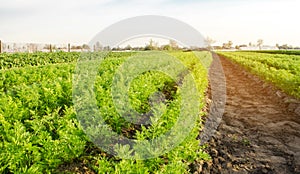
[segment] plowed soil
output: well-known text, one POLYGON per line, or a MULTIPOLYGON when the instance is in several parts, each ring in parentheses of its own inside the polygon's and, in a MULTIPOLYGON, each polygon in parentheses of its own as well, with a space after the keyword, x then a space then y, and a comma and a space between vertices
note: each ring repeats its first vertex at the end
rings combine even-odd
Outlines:
POLYGON ((208 144, 207 151, 212 157, 211 162, 200 164, 198 173, 278 173, 291 174, 300 173, 300 100, 294 98, 285 94, 270 84, 253 75, 240 66, 226 58, 215 56, 214 59, 220 59, 226 79, 226 94, 227 92, 225 111, 221 123, 218 128, 217 132, 208 144))

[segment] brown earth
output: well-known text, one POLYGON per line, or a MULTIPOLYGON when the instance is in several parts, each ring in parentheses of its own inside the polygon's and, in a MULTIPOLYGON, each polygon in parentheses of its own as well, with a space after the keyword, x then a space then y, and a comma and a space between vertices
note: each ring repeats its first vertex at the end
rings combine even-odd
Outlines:
POLYGON ((198 171, 195 173, 274 173, 293 174, 300 173, 300 100, 296 99, 285 94, 274 87, 248 72, 238 65, 223 57, 214 56, 214 62, 220 58, 226 79, 226 94, 227 92, 225 111, 223 115, 221 123, 218 128, 216 133, 208 144, 207 152, 212 156, 212 160, 198 165, 198 171))

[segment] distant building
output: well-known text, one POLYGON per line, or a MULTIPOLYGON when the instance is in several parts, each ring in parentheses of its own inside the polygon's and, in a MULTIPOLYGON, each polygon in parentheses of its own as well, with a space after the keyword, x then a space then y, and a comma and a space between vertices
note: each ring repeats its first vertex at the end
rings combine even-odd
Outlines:
POLYGON ((249 46, 247 47, 240 47, 240 50, 247 51, 247 50, 252 51, 267 50, 279 50, 279 48, 275 46, 263 46, 260 48, 257 46, 249 46))
POLYGON ((239 50, 247 51, 250 50, 248 51, 253 50, 260 50, 260 48, 255 46, 249 46, 245 47, 240 47, 239 50))
POLYGON ((262 46, 261 50, 279 50, 279 48, 275 46, 262 46))

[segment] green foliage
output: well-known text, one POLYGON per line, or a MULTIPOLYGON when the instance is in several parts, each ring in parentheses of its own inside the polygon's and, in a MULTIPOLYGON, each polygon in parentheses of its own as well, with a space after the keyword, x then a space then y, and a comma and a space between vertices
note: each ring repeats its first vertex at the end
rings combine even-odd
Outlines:
POLYGON ((296 97, 300 98, 300 56, 298 55, 275 54, 271 54, 251 52, 223 52, 218 54, 225 56, 243 66, 255 74, 259 76, 272 83, 287 93, 296 97))
POLYGON ((68 53, 64 52, 50 53, 43 53, 37 52, 39 53, 16 53, 10 54, 12 53, 6 53, 0 54, 0 70, 6 69, 23 67, 34 66, 48 65, 50 64, 67 63, 74 62, 80 57, 80 53, 73 53, 75 52, 68 53))
MULTIPOLYGON (((279 54, 292 55, 300 55, 300 50, 263 50, 261 51, 255 51, 253 52, 261 53, 275 54, 279 54)), ((250 52, 250 51, 244 51, 246 52, 250 52)), ((251 51, 252 52, 254 51, 251 51)))
POLYGON ((13 172, 14 173, 41 173, 50 172, 59 165, 64 162, 70 161, 82 154, 85 147, 86 139, 76 119, 76 116, 71 103, 71 85, 72 72, 69 65, 50 65, 42 67, 30 67, 18 70, 14 69, 10 71, 1 71, 3 80, 1 85, 0 102, 4 104, 0 106, 0 132, 1 145, 0 156, 1 173, 13 172))
MULTIPOLYGON (((1 54, 0 61, 0 167, 0 173, 51 173, 56 172, 60 166, 66 163, 71 163, 76 160, 88 160, 92 169, 99 173, 188 173, 190 163, 198 160, 210 158, 202 150, 197 139, 201 125, 200 118, 204 113, 199 113, 199 120, 188 137, 178 146, 168 153, 159 157, 142 161, 138 160, 127 160, 109 156, 101 151, 96 147, 90 147, 91 143, 82 130, 77 120, 72 101, 72 77, 75 67, 74 61, 78 59, 78 53, 36 53, 34 54, 1 54)), ((135 125, 128 122, 116 112, 110 93, 114 74, 118 68, 127 58, 136 53, 110 53, 99 67, 95 87, 96 97, 100 111, 109 125, 118 133, 138 140, 151 139, 165 133, 173 126, 177 119, 180 108, 180 89, 170 77, 159 72, 152 71, 142 74, 132 81, 129 92, 131 106, 141 113, 146 113, 152 107, 149 102, 149 98, 157 99, 154 94, 158 91, 168 94, 166 102, 159 105, 166 111, 161 115, 157 112, 151 119, 152 125, 148 126, 135 125)), ((198 90, 201 95, 199 99, 201 101, 200 108, 204 107, 204 93, 208 84, 207 71, 201 63, 202 59, 206 59, 207 53, 197 53, 198 57, 193 53, 173 52, 167 52, 179 59, 191 72, 195 80, 198 90)), ((132 149, 119 145, 116 152, 125 155, 130 154, 132 149)))

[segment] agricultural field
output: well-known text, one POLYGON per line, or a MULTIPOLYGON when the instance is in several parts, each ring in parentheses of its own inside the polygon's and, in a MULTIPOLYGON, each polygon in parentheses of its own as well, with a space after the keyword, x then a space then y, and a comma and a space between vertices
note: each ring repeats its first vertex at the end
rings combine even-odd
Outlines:
POLYGON ((281 54, 280 50, 277 54, 250 52, 246 52, 218 52, 219 58, 223 68, 226 79, 226 103, 225 110, 220 124, 214 137, 210 141, 208 150, 213 162, 212 166, 205 170, 209 173, 286 173, 292 174, 300 172, 300 124, 299 120, 300 112, 299 90, 300 65, 299 60, 299 55, 293 55, 281 54))
POLYGON ((300 50, 262 50, 260 51, 256 51, 254 52, 261 53, 275 54, 279 54, 294 55, 300 55, 300 50))
MULTIPOLYGON (((122 89, 117 82, 125 82, 124 78, 119 70, 127 67, 127 61, 140 54, 140 52, 110 52, 97 68, 93 89, 95 93, 96 104, 102 117, 114 132, 127 138, 139 141, 154 139, 163 135, 173 128, 178 120, 181 107, 182 95, 181 84, 187 68, 192 75, 199 94, 199 113, 196 118, 196 123, 187 137, 173 149, 157 157, 144 160, 121 158, 132 153, 132 149, 122 145, 118 145, 114 154, 109 153, 94 143, 95 139, 91 139, 78 116, 78 106, 74 104, 74 75, 76 74, 78 61, 86 55, 88 59, 98 54, 63 53, 30 53, 0 54, 0 173, 189 173, 199 170, 210 172, 234 171, 249 172, 265 170, 271 172, 283 170, 297 171, 297 160, 291 160, 292 166, 286 166, 285 162, 265 164, 263 160, 268 158, 273 151, 258 138, 251 125, 258 125, 263 123, 267 126, 259 127, 261 137, 275 137, 274 143, 266 138, 270 143, 277 147, 287 147, 286 142, 276 141, 286 136, 295 140, 288 144, 291 151, 297 149, 297 131, 298 127, 296 119, 297 103, 291 103, 296 101, 288 96, 279 99, 265 83, 250 78, 249 72, 274 85, 288 94, 299 98, 300 76, 299 72, 300 56, 294 53, 290 54, 279 52, 218 52, 226 78, 227 100, 225 114, 217 134, 213 140, 204 146, 199 146, 199 133, 203 127, 203 119, 206 109, 205 95, 209 85, 207 68, 212 63, 212 55, 207 52, 191 52, 173 51, 164 53, 179 60, 186 68, 180 69, 175 79, 159 71, 145 71, 131 81, 128 91, 129 100, 127 105, 114 105, 114 98, 119 95, 112 95, 113 85, 117 83, 117 89, 122 89), (122 117, 118 109, 130 106, 138 113, 143 114, 149 113, 153 107, 163 108, 164 112, 158 112, 150 117, 150 125, 144 125, 133 123, 122 117), (257 151, 263 152, 261 158, 253 158, 248 155, 257 151), (296 127, 282 126, 277 126, 288 121, 296 127), (248 164, 243 163, 243 154, 252 161, 248 164), (164 99, 157 95, 159 93, 164 95, 164 99), (160 105, 152 105, 158 101, 160 105), (287 102, 287 106, 280 101, 287 102), (285 130, 283 134, 281 129, 285 130)), ((277 157, 290 161, 289 152, 284 148, 277 148, 286 155, 277 157)), ((195 107, 191 103, 185 102, 189 108, 195 107)), ((165 61, 161 66, 169 70, 165 61)), ((137 61, 140 67, 148 65, 137 61)), ((146 155, 135 152, 135 156, 146 155)), ((139 117, 133 119, 139 124, 139 117)), ((100 130, 92 129, 96 134, 100 130)), ((153 60, 158 60, 154 53, 153 60)))
POLYGON ((241 65, 256 75, 275 85, 277 87, 281 89, 285 92, 300 99, 300 56, 298 51, 263 51, 261 52, 220 52, 219 54, 228 58, 237 63, 241 65))
POLYGON ((76 62, 80 55, 79 53, 67 53, 63 52, 49 53, 45 53, 39 52, 41 53, 34 53, 30 54, 26 53, 13 53, 15 54, 6 53, 0 54, 0 70, 14 68, 26 67, 37 66, 52 64, 67 63, 76 62))
MULTIPOLYGON (((187 67, 194 77, 199 96, 200 106, 196 124, 189 135, 180 145, 163 155, 152 159, 140 160, 121 159, 107 153, 94 145, 84 132, 77 118, 72 98, 72 80, 77 61, 81 57, 80 53, 32 53, 0 54, 0 173, 74 173, 78 172, 89 173, 188 173, 192 170, 191 166, 199 161, 211 159, 209 155, 203 151, 204 147, 200 146, 197 138, 202 127, 202 116, 206 115, 203 109, 205 105, 204 96, 208 86, 208 71, 201 63, 202 58, 208 65, 207 58, 211 56, 206 52, 200 52, 196 54, 189 52, 166 52, 178 59, 187 67)), ((151 107, 148 102, 149 96, 158 91, 163 92, 166 98, 163 104, 165 111, 152 125, 146 126, 131 124, 122 118, 116 110, 111 95, 111 89, 114 75, 122 63, 132 56, 139 53, 133 52, 125 53, 110 53, 101 63, 98 69, 94 91, 96 95, 97 105, 105 120, 114 131, 127 137, 139 140, 148 139, 159 136, 172 128, 176 121, 179 113, 181 99, 177 84, 172 78, 160 72, 154 71, 145 72, 133 80, 129 90, 130 103, 135 110, 140 113, 147 113, 151 107)), ((118 153, 127 153, 124 150, 118 153)))

